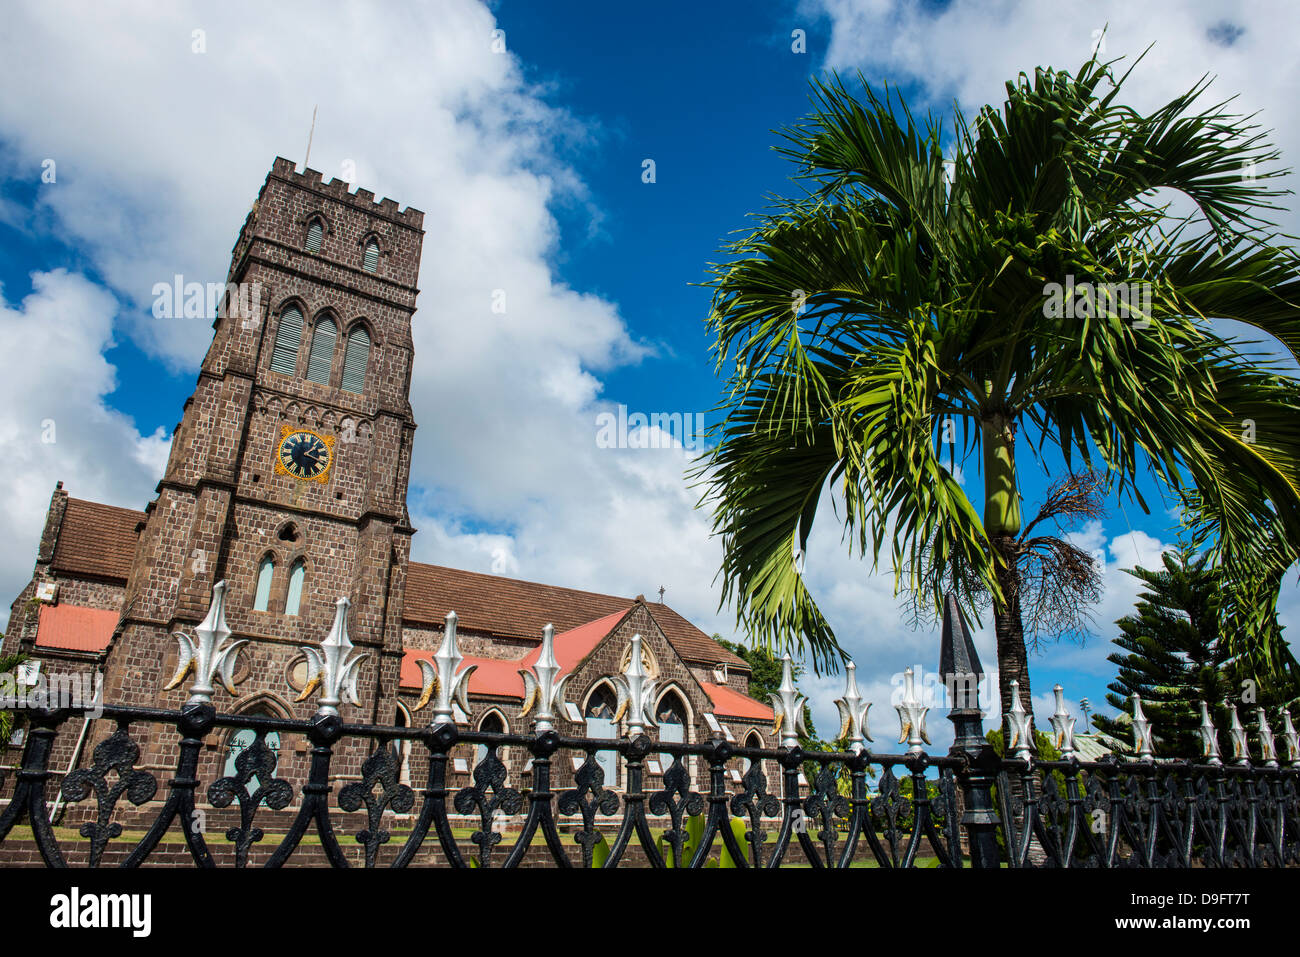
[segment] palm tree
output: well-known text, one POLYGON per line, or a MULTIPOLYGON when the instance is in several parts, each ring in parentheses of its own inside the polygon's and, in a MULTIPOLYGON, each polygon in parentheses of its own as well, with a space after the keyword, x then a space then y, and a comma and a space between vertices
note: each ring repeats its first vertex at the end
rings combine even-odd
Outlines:
POLYGON ((1282 542, 1300 543, 1300 484, 1294 435, 1300 399, 1295 383, 1238 339, 1216 333, 1208 317, 1246 322, 1300 354, 1300 271, 1295 251, 1275 242, 1264 217, 1274 207, 1277 154, 1247 118, 1197 104, 1208 82, 1144 115, 1118 102, 1123 82, 1108 65, 1089 60, 1077 75, 1044 68, 1010 83, 1001 110, 986 106, 969 126, 959 113, 947 157, 941 125, 931 118, 922 129, 890 92, 852 97, 839 78, 813 82, 814 112, 777 149, 796 163, 806 195, 778 201, 712 270, 713 303, 708 325, 729 392, 715 447, 696 468, 723 545, 723 597, 758 644, 810 651, 814 666, 834 669, 842 651, 803 582, 800 560, 820 504, 831 497, 848 546, 877 563, 887 551, 899 590, 927 591, 937 607, 946 580, 976 579, 993 599, 1002 706, 1010 708, 1010 681, 1018 678, 1024 707, 1032 713, 1015 553, 1020 524, 1020 470, 1027 456, 1046 470, 1099 461, 1109 477, 1105 494, 1144 503, 1136 479, 1145 470, 1172 494, 1184 493, 1224 562, 1264 562, 1254 531, 1273 527, 1282 542), (967 496, 956 463, 982 453, 982 512, 967 496), (952 575, 926 575, 936 562, 952 575))

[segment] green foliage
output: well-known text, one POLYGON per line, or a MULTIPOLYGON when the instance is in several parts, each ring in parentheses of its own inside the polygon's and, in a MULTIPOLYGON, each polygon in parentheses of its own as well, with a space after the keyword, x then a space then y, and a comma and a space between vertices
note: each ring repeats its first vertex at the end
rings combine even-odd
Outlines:
MULTIPOLYGON (((1251 344, 1219 335, 1203 318, 1224 317, 1248 324, 1300 356, 1300 270, 1294 249, 1280 244, 1264 219, 1278 195, 1276 153, 1248 118, 1200 102, 1207 80, 1151 112, 1136 111, 1119 98, 1128 77, 1092 59, 1076 73, 1040 68, 1007 84, 1005 103, 955 118, 955 140, 931 117, 920 124, 892 93, 851 95, 841 80, 813 81, 811 116, 781 135, 805 195, 775 203, 714 267, 708 328, 727 397, 716 445, 695 471, 723 545, 723 602, 732 604, 746 633, 764 647, 808 649, 814 667, 834 667, 843 653, 804 581, 799 564, 824 494, 833 494, 849 550, 893 565, 896 589, 926 593, 937 608, 946 582, 974 581, 1004 609, 1002 540, 1020 529, 1017 459, 1054 471, 1078 458, 1110 476, 1106 494, 1145 504, 1136 484, 1146 473, 1173 490, 1196 490, 1187 502, 1197 533, 1236 569, 1233 587, 1279 574, 1296 559, 1300 530, 1300 387, 1251 344), (1141 294, 1125 314, 1111 301, 1064 313, 1047 307, 1052 284, 1078 289, 1122 283, 1141 294), (969 454, 985 461, 983 494, 971 501, 956 476, 969 454), (1194 218, 1182 219, 1166 198, 1174 192, 1189 202, 1194 218), (926 565, 952 569, 952 576, 926 576, 926 565), (1273 550, 1262 547, 1260 529, 1273 532, 1273 550), (950 422, 957 442, 942 440, 950 422)), ((1265 671, 1283 666, 1289 653, 1276 634, 1246 616, 1231 641, 1251 650, 1265 671)), ((999 669, 1006 676, 1021 671, 1023 653, 1009 648, 999 669)))
MULTIPOLYGON (((1033 731, 1035 757, 1040 761, 1061 761, 1061 753, 1054 745, 1050 736, 1034 727, 1033 731)), ((1006 758, 1005 738, 1001 729, 994 729, 987 732, 985 737, 999 758, 1006 758)), ((1058 770, 1053 770, 1047 777, 1056 784, 1058 796, 1067 794, 1065 774, 1058 770)), ((992 797, 995 809, 1002 814, 998 784, 992 787, 992 797)), ((1002 828, 998 828, 996 834, 998 845, 1005 858, 1005 835, 1002 828)), ((1086 793, 1083 772, 1076 774, 1076 781, 1081 794, 1086 793)), ((1012 795, 1020 794, 1018 781, 1013 781, 1012 795)))
MULTIPOLYGON (((686 867, 699 847, 704 835, 706 819, 702 814, 688 817, 684 822, 685 838, 680 862, 674 861, 672 846, 661 834, 660 840, 660 852, 667 868, 686 867)), ((735 869, 739 866, 728 850, 725 842, 719 834, 715 839, 714 845, 717 849, 717 856, 710 856, 704 863, 705 868, 735 869)), ((730 819, 729 823, 733 835, 739 848, 745 849, 746 822, 739 819, 730 819)), ((593 857, 593 866, 598 866, 593 857)))
MULTIPOLYGON (((767 704, 770 695, 778 692, 782 677, 782 662, 769 649, 750 647, 723 639, 718 633, 712 637, 723 647, 744 660, 750 667, 752 673, 749 684, 749 696, 767 704)), ((806 747, 803 742, 807 741, 811 744, 818 741, 810 709, 805 704, 804 721, 809 733, 801 738, 801 747, 806 747)), ((799 665, 794 665, 792 669, 796 688, 805 669, 799 665)))
POLYGON ((610 846, 603 832, 598 832, 598 838, 592 848, 592 869, 602 868, 609 857, 611 852, 610 846))
MULTIPOLYGON (((20 720, 15 714, 9 711, 0 711, 0 749, 6 747, 20 720)), ((0 674, 6 674, 14 671, 17 667, 28 659, 27 655, 22 653, 0 657, 0 674)), ((4 634, 0 634, 1 642, 4 634)))
MULTIPOLYGON (((1145 715, 1152 721, 1155 753, 1162 757, 1201 758, 1199 703, 1204 700, 1211 708, 1216 726, 1224 725, 1218 706, 1228 698, 1248 707, 1242 717, 1248 721, 1255 705, 1272 709, 1287 703, 1294 694, 1293 679, 1254 678, 1250 662, 1232 656, 1223 625, 1237 612, 1226 607, 1240 593, 1224 584, 1223 568, 1208 565, 1208 554, 1195 555, 1185 546, 1162 555, 1163 569, 1153 570, 1137 567, 1126 572, 1146 584, 1131 614, 1117 621, 1121 634, 1113 640, 1118 649, 1107 658, 1119 668, 1117 678, 1108 685, 1107 702, 1120 713, 1131 714, 1131 695, 1140 695, 1145 715)), ((1128 722, 1098 714, 1092 719, 1096 728, 1126 745, 1133 740, 1128 722)), ((1280 633, 1275 610, 1267 618, 1280 633)))
MULTIPOLYGON (((769 695, 777 692, 781 682, 782 663, 769 649, 749 647, 723 639, 720 635, 714 634, 714 640, 746 661, 752 672, 749 687, 749 696, 766 703, 769 695)), ((844 751, 847 742, 843 740, 826 741, 818 738, 810 709, 805 702, 803 718, 808 732, 799 736, 801 750, 829 752, 844 751)), ((846 795, 851 794, 851 782, 848 772, 840 765, 836 765, 831 768, 836 777, 839 793, 846 795)), ((803 769, 805 777, 811 783, 821 768, 815 761, 804 762, 803 769)), ((805 668, 795 664, 792 669, 796 688, 805 668)))
MULTIPOLYGON (((928 797, 931 803, 931 818, 935 826, 941 833, 947 822, 946 812, 943 804, 939 800, 940 794, 938 781, 927 779, 925 783, 928 797)), ((912 777, 908 775, 899 780, 899 788, 901 796, 909 800, 913 798, 915 791, 912 777)), ((909 807, 907 811, 899 816, 899 824, 904 830, 909 831, 915 826, 915 807, 909 807)))
POLYGON ((702 839, 705 827, 705 819, 702 814, 689 816, 683 823, 684 837, 680 858, 675 858, 672 844, 664 835, 660 835, 660 852, 666 866, 670 868, 686 867, 692 858, 702 839))
MULTIPOLYGON (((1034 727, 1033 731, 1035 744, 1034 749, 1037 759, 1045 761, 1053 761, 1060 760, 1061 755, 1052 742, 1050 736, 1034 727)), ((1003 733, 1001 729, 992 729, 985 734, 986 739, 1000 758, 1006 758, 1006 751, 1003 733)))

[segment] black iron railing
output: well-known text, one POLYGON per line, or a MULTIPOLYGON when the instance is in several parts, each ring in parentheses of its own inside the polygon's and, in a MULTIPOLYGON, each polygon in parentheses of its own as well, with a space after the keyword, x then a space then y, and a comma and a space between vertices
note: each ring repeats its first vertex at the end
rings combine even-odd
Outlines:
POLYGON ((439 863, 457 867, 516 867, 528 860, 564 867, 619 867, 637 847, 637 864, 701 868, 713 860, 737 867, 846 866, 1176 867, 1285 866, 1300 864, 1300 773, 1294 769, 1126 760, 1045 762, 998 759, 987 747, 937 756, 742 748, 729 743, 683 744, 638 738, 616 740, 461 731, 451 722, 422 729, 349 724, 328 713, 307 720, 218 713, 207 703, 176 710, 107 707, 102 717, 118 728, 94 748, 92 762, 63 779, 61 794, 70 807, 86 806, 77 840, 59 836, 49 822, 52 793, 48 760, 58 728, 79 715, 71 710, 33 711, 20 772, 0 819, 0 854, 19 822, 29 823, 41 859, 49 866, 67 866, 74 846, 88 865, 99 866, 124 832, 113 816, 129 806, 155 807, 141 837, 129 842, 121 867, 148 863, 170 830, 182 835, 190 863, 209 868, 222 859, 243 868, 258 849, 266 867, 284 866, 309 839, 333 867, 439 863), (203 739, 216 728, 252 729, 256 738, 237 756, 235 774, 202 783, 196 776, 203 739), (181 736, 174 773, 160 802, 158 777, 138 767, 137 728, 171 725, 181 736), (310 741, 310 771, 301 787, 276 776, 277 755, 264 741, 269 732, 310 741), (331 764, 338 742, 359 739, 371 749, 358 780, 331 784, 331 764), (485 746, 469 787, 448 787, 449 752, 462 742, 485 746), (406 741, 427 751, 427 778, 419 792, 399 781, 400 758, 392 744, 406 741), (497 751, 506 746, 525 748, 532 756, 528 788, 513 786, 497 751), (624 790, 606 789, 598 751, 616 751, 625 764, 624 790), (238 808, 238 822, 215 840, 195 822, 221 808, 238 808), (570 788, 552 787, 552 761, 569 753, 582 759, 570 788), (644 761, 651 753, 673 755, 658 790, 645 790, 644 761), (272 842, 258 826, 260 817, 288 811, 291 823, 272 842), (345 815, 362 816, 365 824, 347 836, 356 852, 347 854, 334 822, 345 815), (727 762, 739 757, 751 762, 739 785, 728 783, 727 762), (408 831, 400 842, 392 842, 394 814, 407 816, 408 831), (705 770, 697 786, 687 769, 692 755, 705 770), (776 767, 780 786, 770 793, 765 765, 776 767), (496 825, 503 814, 516 822, 506 831, 496 825))
POLYGON ((626 736, 613 739, 563 736, 553 728, 564 710, 564 685, 547 626, 540 656, 526 677, 522 719, 531 715, 531 735, 462 730, 455 713, 471 711, 452 613, 434 662, 425 662, 420 707, 431 702, 432 720, 425 728, 344 723, 337 707, 356 698, 357 656, 347 636, 347 600, 340 598, 331 634, 311 652, 312 678, 302 697, 319 689, 319 708, 309 719, 218 713, 211 700, 217 675, 228 689, 237 647, 223 618, 224 583, 218 583, 207 619, 182 640, 182 663, 172 686, 194 669, 190 700, 179 710, 105 706, 100 719, 112 729, 56 787, 50 762, 59 730, 87 714, 75 708, 32 709, 21 763, 0 816, 0 862, 134 866, 149 863, 278 867, 314 861, 332 866, 571 867, 848 867, 1282 867, 1300 865, 1300 736, 1284 710, 1281 761, 1263 709, 1258 709, 1258 762, 1232 705, 1226 761, 1207 708, 1202 708, 1203 763, 1156 759, 1151 725, 1133 699, 1134 758, 1079 761, 1060 686, 1051 725, 1064 761, 1037 761, 1029 750, 1035 734, 1014 682, 1006 722, 1009 758, 1000 758, 985 739, 978 690, 983 671, 955 601, 947 601, 939 668, 950 693, 955 741, 947 755, 927 754, 926 714, 909 668, 897 708, 906 754, 881 754, 865 749, 867 711, 850 664, 840 708, 848 751, 804 751, 797 745, 804 700, 795 689, 788 655, 774 703, 779 749, 736 747, 720 732, 710 742, 653 741, 645 732, 655 685, 642 668, 638 635, 617 683, 626 736), (253 734, 221 774, 204 757, 205 742, 220 728, 253 734), (280 776, 280 751, 267 743, 271 733, 309 754, 306 775, 280 776), (456 784, 454 747, 479 746, 469 785, 456 784), (617 752, 623 782, 606 781, 600 753, 617 752), (79 825, 73 836, 50 821, 56 800, 79 825), (512 776, 501 752, 522 748, 532 759, 512 776), (672 758, 651 785, 645 768, 652 755, 672 758), (156 754, 173 731, 180 736, 174 759, 156 754), (403 779, 413 766, 424 775, 419 792, 403 779), (206 830, 209 816, 229 824, 218 838, 206 830), (169 781, 159 782, 159 768, 175 768, 169 781), (745 772, 727 765, 748 760, 745 772))

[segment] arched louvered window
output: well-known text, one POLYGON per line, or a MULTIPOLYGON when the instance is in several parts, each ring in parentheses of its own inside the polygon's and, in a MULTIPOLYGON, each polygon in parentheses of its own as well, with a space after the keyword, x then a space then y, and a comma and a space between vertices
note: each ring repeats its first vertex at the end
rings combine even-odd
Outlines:
POLYGON ((303 331, 303 314, 296 306, 291 305, 285 309, 281 316, 275 339, 271 364, 271 370, 289 375, 294 375, 303 331))
POLYGON ((293 563, 290 570, 289 585, 285 610, 285 615, 299 615, 305 575, 305 561, 300 558, 293 563))
POLYGON ((268 607, 274 568, 274 559, 268 555, 260 562, 259 567, 254 604, 254 610, 261 611, 267 611, 268 607))
POLYGON ((345 349, 342 379, 342 390, 358 394, 364 391, 366 373, 370 348, 370 337, 364 326, 357 325, 349 335, 345 349))
POLYGON ((322 247, 323 237, 323 225, 320 220, 313 220, 308 228, 306 240, 306 250, 312 253, 320 253, 322 247))
POLYGON ((307 372, 307 380, 322 384, 329 384, 333 358, 337 337, 337 327, 331 319, 322 319, 316 323, 313 334, 307 372))
POLYGON ((376 272, 379 259, 379 245, 372 239, 365 245, 363 260, 363 268, 367 271, 372 273, 376 272))

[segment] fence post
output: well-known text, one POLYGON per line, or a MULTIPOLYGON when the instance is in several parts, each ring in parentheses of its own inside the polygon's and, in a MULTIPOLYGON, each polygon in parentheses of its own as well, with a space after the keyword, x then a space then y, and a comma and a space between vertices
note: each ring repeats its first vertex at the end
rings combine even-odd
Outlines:
POLYGON ((992 790, 996 776, 997 756, 984 737, 978 687, 983 671, 969 631, 955 596, 950 593, 945 596, 939 672, 949 697, 949 718, 954 724, 955 739, 949 755, 965 759, 965 764, 956 774, 963 808, 961 825, 966 830, 971 868, 997 868, 1000 858, 996 835, 999 819, 993 804, 992 790))

